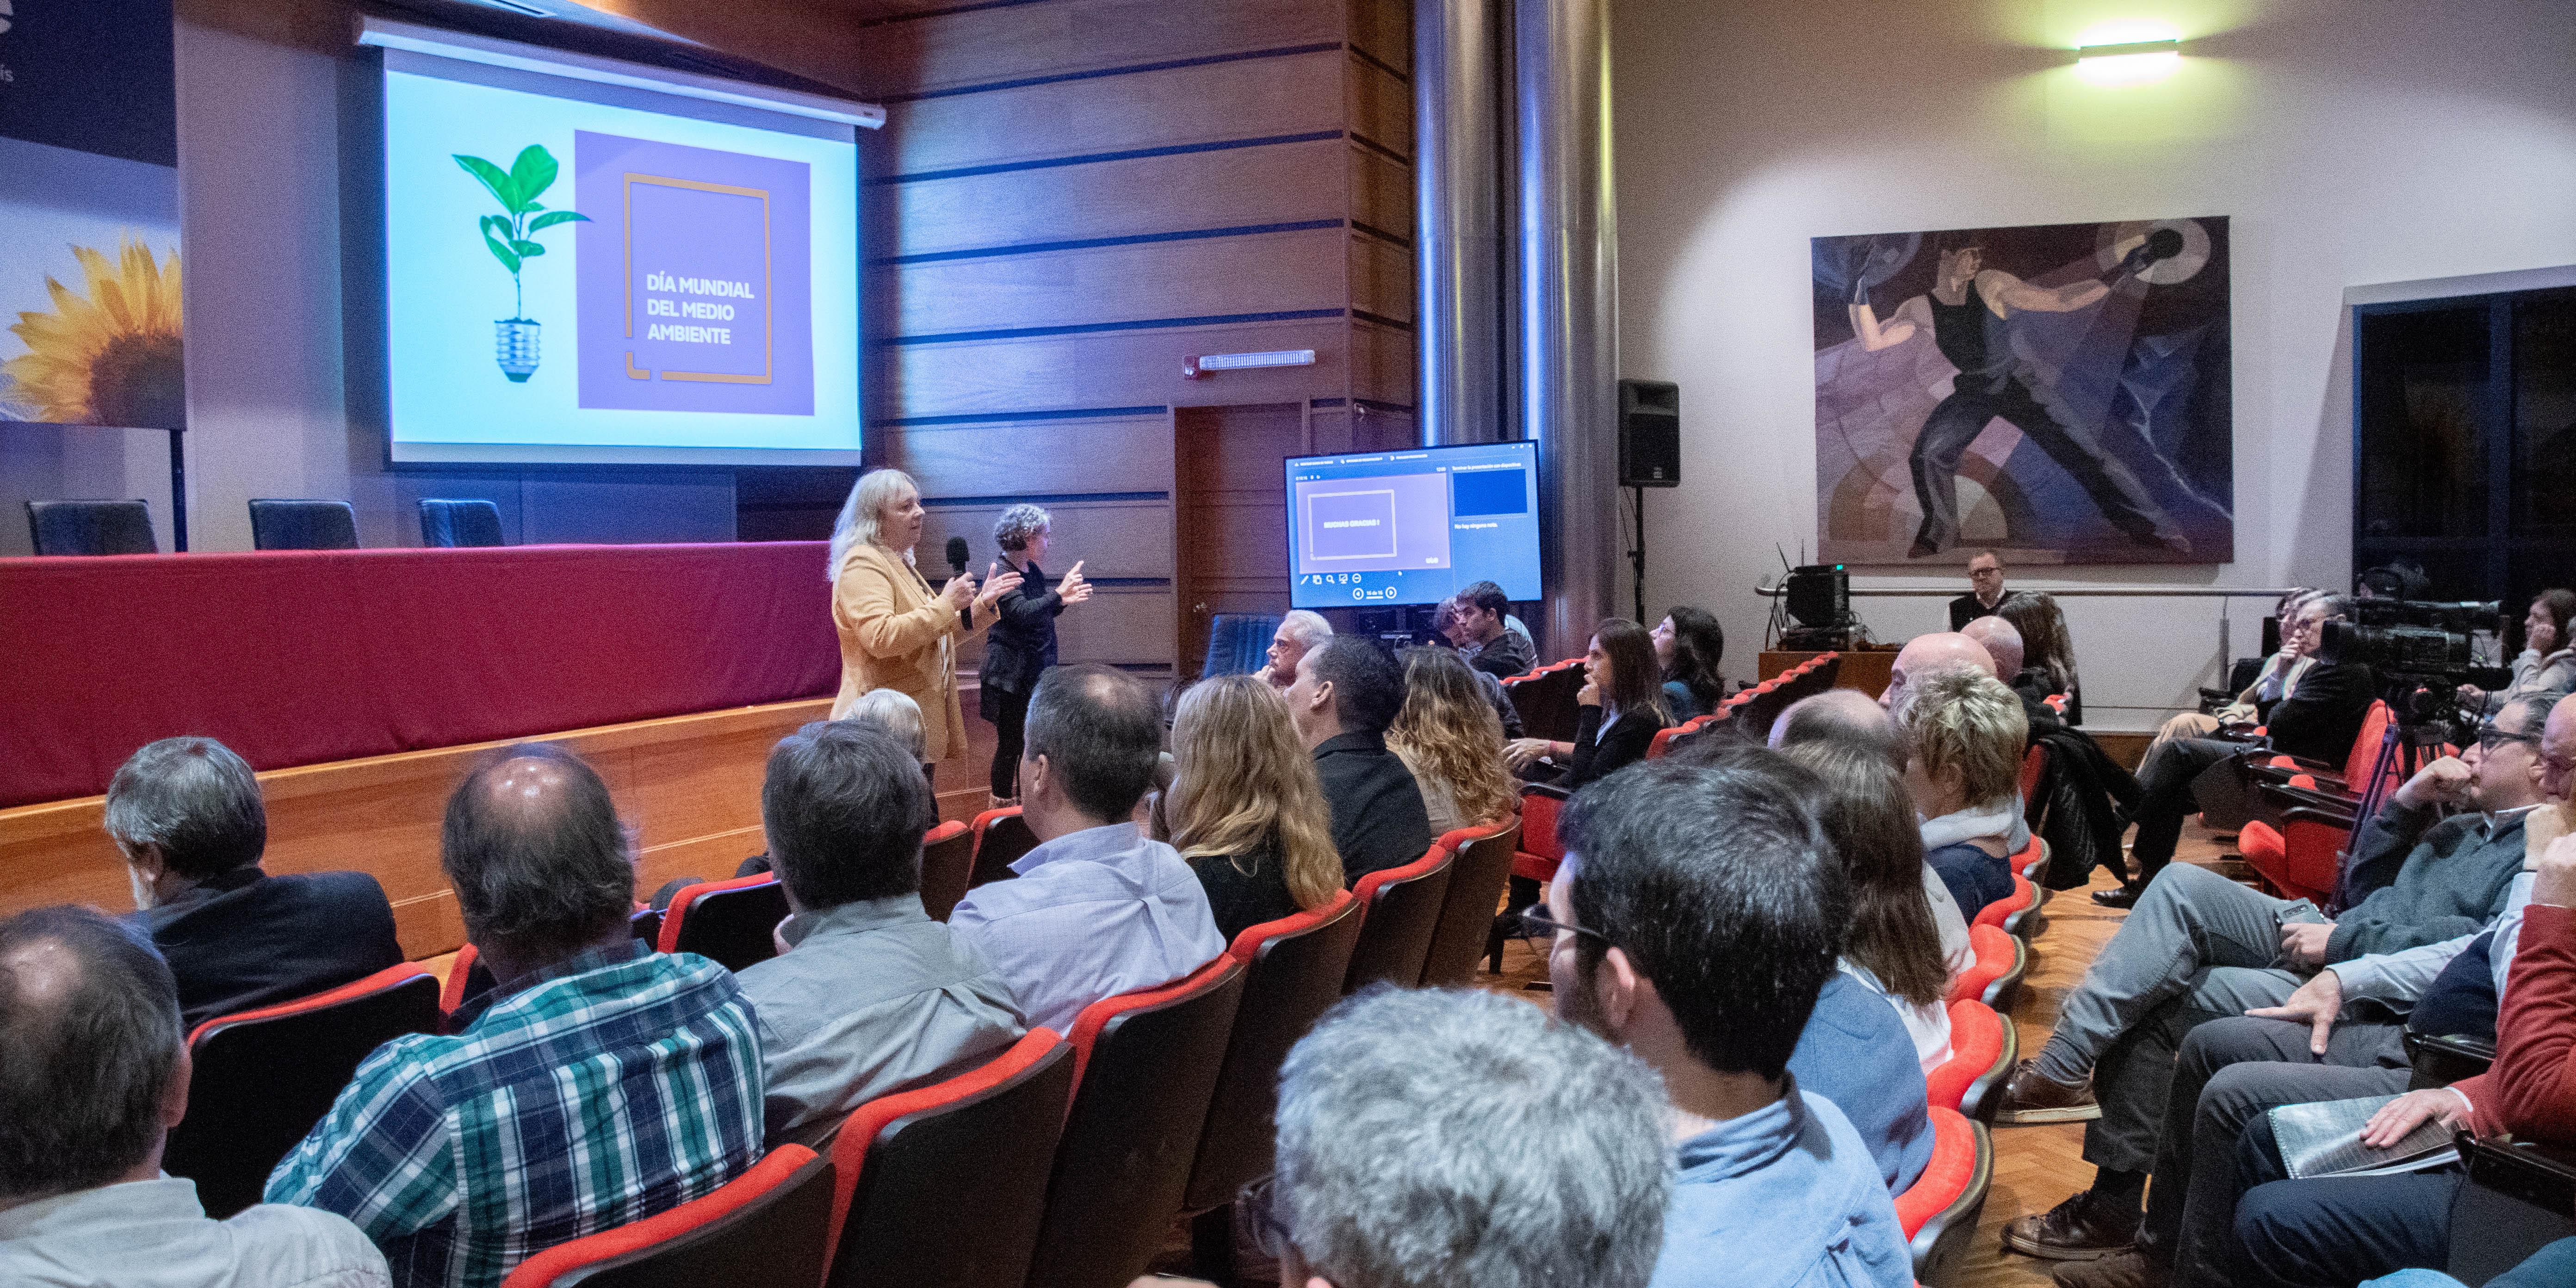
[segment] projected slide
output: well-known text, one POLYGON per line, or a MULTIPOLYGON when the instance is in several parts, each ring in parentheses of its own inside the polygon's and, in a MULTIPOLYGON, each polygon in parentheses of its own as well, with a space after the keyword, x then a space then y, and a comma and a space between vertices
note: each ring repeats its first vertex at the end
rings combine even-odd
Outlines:
POLYGON ((726 464, 857 462, 860 445, 857 160, 850 127, 641 90, 392 52, 384 76, 386 320, 392 452, 394 461, 726 464))
POLYGON ((1478 580, 1493 580, 1514 600, 1540 597, 1535 446, 1525 442, 1292 459, 1286 461, 1293 606, 1320 607, 1433 603, 1478 580))

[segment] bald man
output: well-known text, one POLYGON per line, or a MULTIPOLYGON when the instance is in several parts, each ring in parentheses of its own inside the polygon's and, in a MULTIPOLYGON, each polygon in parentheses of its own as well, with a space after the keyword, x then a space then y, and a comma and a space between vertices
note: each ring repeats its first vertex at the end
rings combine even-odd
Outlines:
POLYGON ((1879 703, 1859 690, 1834 688, 1801 700, 1785 708, 1769 732, 1766 745, 1775 750, 1811 742, 1831 742, 1859 748, 1886 758, 1902 775, 1909 755, 1905 737, 1879 703))
POLYGON ((2043 691, 2024 671, 2025 646, 2019 632, 2009 621, 1998 615, 1979 618, 1968 623, 1960 633, 1983 647, 1993 662, 1997 678, 2012 688, 2022 701, 2029 728, 2029 742, 2034 744, 2063 730, 2065 722, 2044 700, 2043 691))
POLYGON ((1974 639, 1957 631, 1919 635, 1902 647, 1892 665, 1890 682, 1879 698, 1880 706, 1893 713, 1900 708, 1909 683, 1947 670, 1972 669, 1991 675, 1997 674, 1994 658, 1974 639))

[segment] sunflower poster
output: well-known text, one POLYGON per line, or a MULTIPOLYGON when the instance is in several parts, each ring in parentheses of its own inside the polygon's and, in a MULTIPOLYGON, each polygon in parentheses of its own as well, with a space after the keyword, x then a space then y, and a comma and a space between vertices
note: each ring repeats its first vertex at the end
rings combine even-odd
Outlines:
POLYGON ((181 369, 181 277, 172 0, 0 0, 0 419, 142 429, 184 429, 185 401, 181 369))

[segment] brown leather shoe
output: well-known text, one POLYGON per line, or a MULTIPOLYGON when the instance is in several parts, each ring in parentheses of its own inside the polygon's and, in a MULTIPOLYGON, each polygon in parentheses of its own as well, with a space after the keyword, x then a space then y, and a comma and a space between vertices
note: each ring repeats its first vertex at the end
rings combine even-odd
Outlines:
POLYGON ((2019 1060, 2007 1084, 1995 1122, 1999 1125, 2028 1125, 2095 1120, 2101 1115, 2089 1081, 2072 1085, 2057 1082, 2038 1072, 2034 1059, 2019 1060))
POLYGON ((2167 1288, 2171 1280, 2170 1269, 2134 1249, 2089 1261, 2069 1263, 2054 1270, 2053 1279, 2058 1288, 2167 1288))
POLYGON ((2089 1261, 2131 1251, 2142 1215, 2134 1211, 2105 1218, 2096 1213, 2088 1191, 2079 1191, 2043 1215, 2019 1217, 2004 1228, 2003 1243, 2007 1250, 2050 1260, 2089 1261))

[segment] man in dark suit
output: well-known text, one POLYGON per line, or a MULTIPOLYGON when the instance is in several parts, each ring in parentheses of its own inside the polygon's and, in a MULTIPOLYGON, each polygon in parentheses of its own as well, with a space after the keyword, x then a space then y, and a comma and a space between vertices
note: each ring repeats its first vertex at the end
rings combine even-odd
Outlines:
POLYGON ((1332 813, 1331 830, 1349 884, 1374 871, 1395 867, 1424 856, 1434 839, 1419 787, 1403 761, 1386 747, 1383 734, 1403 704, 1403 669, 1382 645, 1364 637, 1338 634, 1321 647, 1306 652, 1286 695, 1297 730, 1314 755, 1321 786, 1332 813))
POLYGON ((191 1028, 209 1018, 305 997, 403 962, 389 902, 375 878, 362 873, 336 872, 269 877, 259 865, 267 837, 264 807, 252 770, 239 756, 211 738, 178 736, 146 745, 121 766, 108 788, 104 827, 126 858, 140 923, 168 961, 177 981, 183 1024, 191 1028))
POLYGON ((1972 591, 1949 602, 1949 631, 1960 632, 1971 621, 1994 614, 2005 596, 2003 566, 1995 552, 1990 549, 1980 551, 1971 559, 1968 569, 1972 591))

